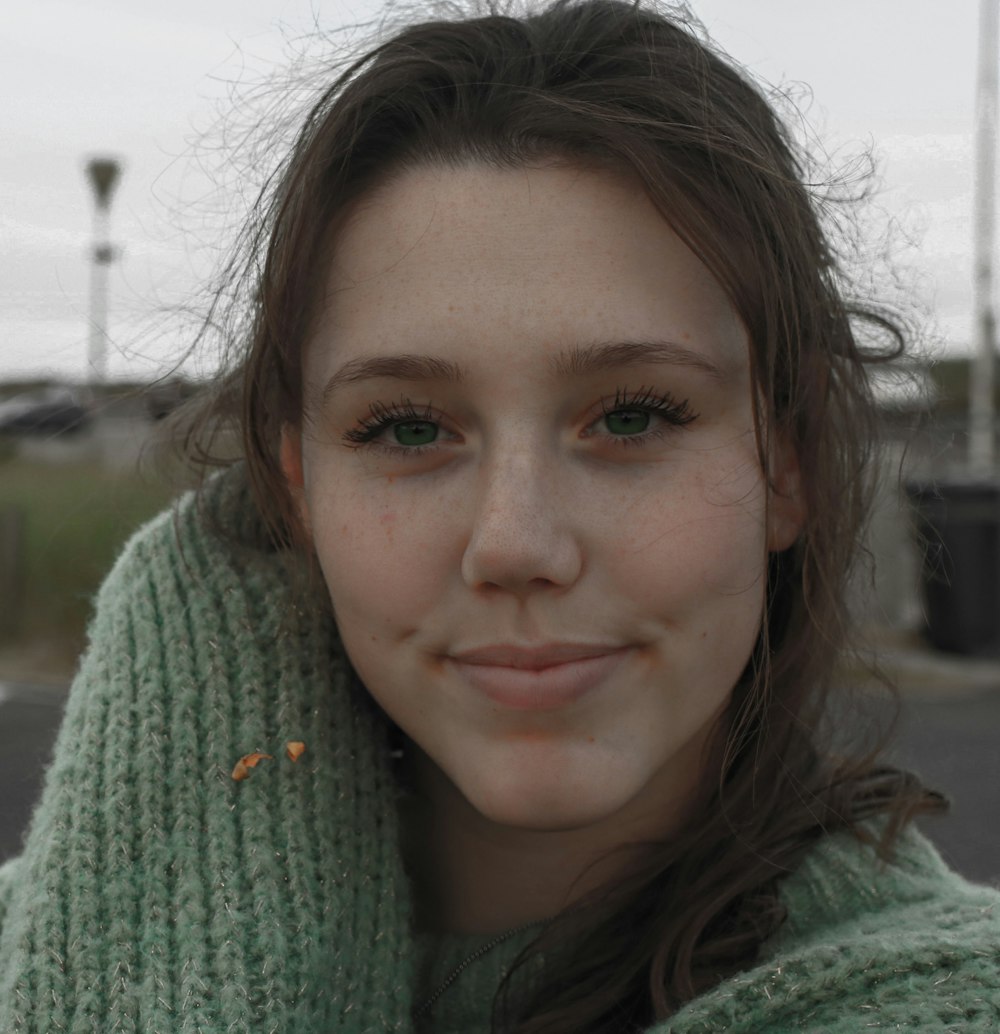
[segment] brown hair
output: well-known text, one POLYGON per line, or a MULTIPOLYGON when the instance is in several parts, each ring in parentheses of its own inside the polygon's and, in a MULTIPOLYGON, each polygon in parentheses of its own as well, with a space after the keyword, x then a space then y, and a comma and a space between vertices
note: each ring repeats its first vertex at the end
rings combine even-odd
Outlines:
POLYGON ((760 460, 766 473, 769 435, 780 429, 798 452, 807 520, 796 544, 770 561, 765 625, 719 731, 721 770, 700 815, 671 842, 651 849, 640 870, 552 926, 537 946, 559 948, 535 997, 507 1010, 500 994, 495 1024, 520 1032, 639 1030, 754 960, 759 947, 784 919, 776 887, 819 837, 841 827, 870 838, 864 819, 885 815, 883 850, 912 816, 937 804, 913 777, 879 765, 876 750, 836 759, 818 727, 836 660, 848 639, 847 583, 859 553, 871 492, 874 411, 867 366, 901 353, 904 335, 890 316, 847 297, 842 271, 824 226, 822 202, 804 184, 806 164, 762 92, 677 15, 618 0, 558 0, 524 17, 496 12, 411 25, 337 75, 311 110, 279 175, 264 194, 243 240, 245 265, 229 269, 251 298, 243 355, 204 404, 195 429, 235 421, 259 509, 282 544, 295 541, 296 518, 276 454, 280 429, 302 420, 301 353, 317 308, 330 244, 350 205, 387 177, 415 165, 476 161, 503 168, 554 160, 600 164, 636 175, 666 220, 720 282, 749 333, 760 460))

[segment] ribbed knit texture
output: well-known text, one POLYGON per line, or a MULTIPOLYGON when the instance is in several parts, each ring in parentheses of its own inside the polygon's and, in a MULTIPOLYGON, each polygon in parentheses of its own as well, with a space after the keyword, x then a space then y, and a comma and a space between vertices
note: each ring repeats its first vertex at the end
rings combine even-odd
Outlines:
POLYGON ((1000 894, 994 889, 969 883, 948 869, 932 846, 914 829, 903 835, 893 865, 882 867, 871 850, 844 833, 826 839, 781 886, 790 919, 763 952, 762 966, 724 982, 709 994, 690 1003, 656 1033, 713 1034, 717 1031, 778 1034, 857 1034, 871 1030, 925 1032, 1000 1032, 1000 894))
MULTIPOLYGON (((469 938, 414 938, 397 828, 398 796, 384 722, 351 675, 326 607, 286 558, 267 551, 239 470, 216 480, 205 495, 205 511, 244 542, 236 547, 214 534, 191 499, 143 530, 131 541, 100 593, 89 648, 73 686, 52 764, 20 858, 0 868, 0 1033, 5 1034, 321 1034, 416 1030, 409 1013, 468 952, 469 938), (272 754, 239 783, 230 776, 237 759, 257 749, 272 754), (284 755, 287 741, 303 741, 307 752, 294 764, 284 755)), ((782 885, 791 918, 764 952, 763 964, 690 1003, 655 1034, 897 1031, 1000 1031, 1000 895, 951 874, 923 838, 914 832, 904 839, 898 863, 881 871, 870 850, 844 836, 828 837, 782 885)), ((423 1031, 485 1034, 497 980, 530 935, 507 941, 470 966, 443 996, 423 1031)))
POLYGON ((212 1034, 408 1030, 411 993, 407 885, 399 860, 394 781, 381 721, 354 690, 325 607, 291 590, 285 559, 253 547, 252 504, 237 477, 217 482, 205 501, 210 513, 252 541, 236 549, 208 532, 190 501, 176 515, 165 514, 131 541, 101 590, 87 654, 72 688, 39 808, 32 821, 0 940, 0 1032, 212 1034), (236 760, 255 749, 275 755, 240 783, 230 777, 236 760), (286 741, 303 741, 307 751, 294 765, 284 754, 286 741))

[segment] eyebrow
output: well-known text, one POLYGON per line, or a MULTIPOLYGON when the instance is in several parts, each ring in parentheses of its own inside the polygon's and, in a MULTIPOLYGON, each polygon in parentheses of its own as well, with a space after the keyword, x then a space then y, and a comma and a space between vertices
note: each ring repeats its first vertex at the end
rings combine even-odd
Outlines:
MULTIPOLYGON (((723 370, 701 353, 670 341, 626 341, 577 346, 559 353, 552 361, 553 373, 558 376, 579 377, 609 369, 650 364, 661 364, 695 368, 718 380, 725 380, 723 370)), ((467 376, 457 363, 437 356, 403 353, 403 354, 351 359, 332 375, 322 389, 321 398, 325 404, 342 387, 372 379, 390 379, 404 381, 439 381, 460 384, 467 376)))
POLYGON ((452 361, 429 355, 399 354, 366 358, 360 357, 349 361, 330 377, 322 390, 321 397, 325 404, 338 389, 348 385, 371 379, 394 379, 404 381, 434 380, 457 383, 465 378, 460 366, 452 361))
POLYGON ((581 376, 613 368, 652 364, 662 364, 695 368, 719 380, 724 380, 723 370, 701 353, 670 341, 628 341, 578 346, 562 353, 555 359, 554 370, 560 376, 581 376))

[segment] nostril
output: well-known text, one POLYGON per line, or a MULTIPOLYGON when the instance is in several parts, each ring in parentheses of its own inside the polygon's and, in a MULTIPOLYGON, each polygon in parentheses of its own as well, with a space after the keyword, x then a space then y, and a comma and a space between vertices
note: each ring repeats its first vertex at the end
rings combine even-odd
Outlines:
POLYGON ((470 539, 462 559, 462 575, 467 584, 477 588, 512 591, 539 590, 572 584, 578 577, 582 562, 578 545, 569 530, 552 525, 508 527, 478 528, 470 539))

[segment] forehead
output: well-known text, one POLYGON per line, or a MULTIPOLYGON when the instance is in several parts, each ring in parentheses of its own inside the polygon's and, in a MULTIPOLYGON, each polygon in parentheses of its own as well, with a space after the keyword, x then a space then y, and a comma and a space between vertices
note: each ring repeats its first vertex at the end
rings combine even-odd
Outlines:
POLYGON ((354 357, 400 349, 499 348, 514 354, 527 345, 550 353, 598 341, 671 339, 682 347, 705 351, 718 367, 738 372, 747 366, 747 337, 720 285, 667 224, 636 180, 611 171, 559 166, 502 169, 473 164, 456 167, 427 166, 405 171, 356 204, 335 240, 318 331, 310 349, 319 359, 331 350, 354 357))

